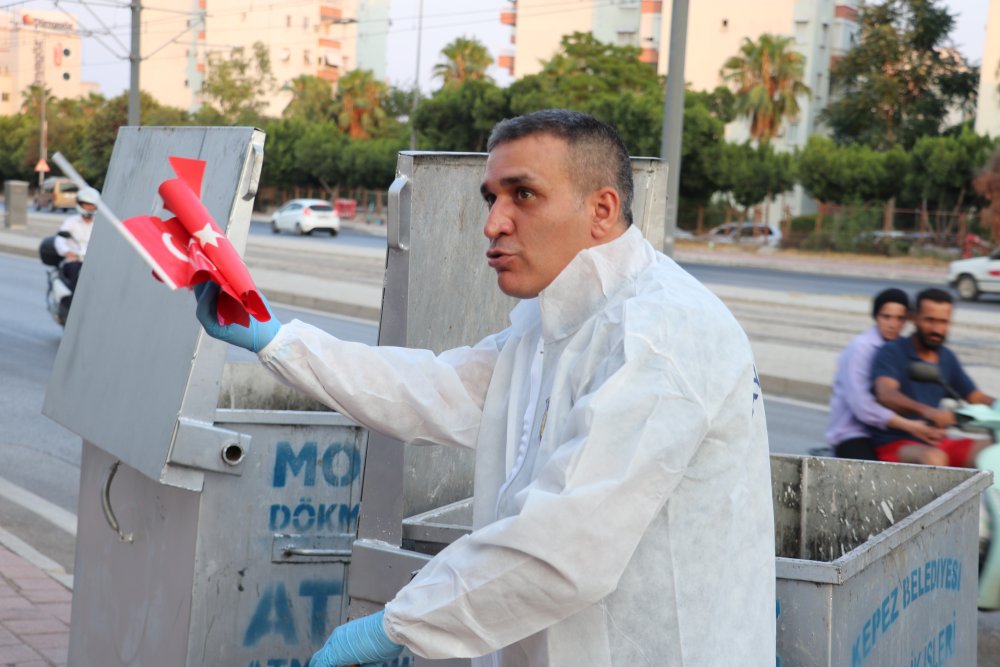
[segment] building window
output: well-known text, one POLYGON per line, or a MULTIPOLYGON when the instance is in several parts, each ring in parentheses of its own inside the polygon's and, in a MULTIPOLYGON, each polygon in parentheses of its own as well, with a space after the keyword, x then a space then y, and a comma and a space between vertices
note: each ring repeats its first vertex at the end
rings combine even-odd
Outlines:
POLYGON ((309 64, 311 63, 310 52, 307 48, 303 52, 303 60, 305 64, 309 64))
POLYGON ((729 23, 727 18, 723 18, 721 21, 721 31, 725 32, 728 28, 729 23))
POLYGON ((10 94, 6 92, 3 92, 0 96, 0 101, 7 102, 11 101, 10 100, 10 94))
POLYGON ((309 20, 307 16, 305 16, 304 18, 303 16, 302 26, 304 30, 307 30, 309 26, 309 20))
POLYGON ((286 15, 286 27, 291 27, 292 23, 292 16, 290 15, 286 15))
POLYGON ((634 31, 618 31, 617 36, 618 44, 624 46, 633 46, 637 45, 637 33, 634 31))

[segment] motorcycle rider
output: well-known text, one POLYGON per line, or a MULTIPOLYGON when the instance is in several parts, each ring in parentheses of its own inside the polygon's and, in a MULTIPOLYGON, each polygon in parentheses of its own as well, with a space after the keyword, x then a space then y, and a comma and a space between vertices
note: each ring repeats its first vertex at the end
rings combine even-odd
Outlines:
MULTIPOLYGON (((941 378, 967 402, 987 405, 994 404, 995 399, 978 389, 963 369, 956 355, 944 345, 950 325, 953 308, 953 298, 947 291, 929 287, 918 294, 913 319, 915 330, 911 336, 886 343, 876 354, 872 369, 875 394, 879 402, 899 414, 914 416, 942 429, 956 424, 955 412, 938 407, 945 396, 945 389, 938 383, 915 381, 909 377, 908 368, 912 362, 921 361, 939 366, 941 378)), ((942 466, 971 467, 980 448, 972 438, 941 438, 936 443, 890 427, 872 432, 878 459, 884 461, 927 464, 942 466)))
POLYGON ((934 444, 944 436, 944 430, 919 420, 905 418, 877 402, 872 392, 872 361, 877 351, 888 341, 897 340, 910 314, 908 295, 899 288, 888 288, 877 294, 873 301, 872 314, 875 324, 853 338, 838 357, 830 404, 830 414, 826 437, 837 457, 870 460, 877 459, 871 438, 871 429, 895 428, 904 431, 921 440, 934 444))
POLYGON ((99 199, 99 194, 95 189, 87 187, 80 190, 77 194, 76 202, 77 214, 70 216, 63 222, 55 239, 55 250, 63 259, 60 265, 60 273, 63 280, 71 291, 75 291, 76 286, 91 234, 94 217, 99 199))

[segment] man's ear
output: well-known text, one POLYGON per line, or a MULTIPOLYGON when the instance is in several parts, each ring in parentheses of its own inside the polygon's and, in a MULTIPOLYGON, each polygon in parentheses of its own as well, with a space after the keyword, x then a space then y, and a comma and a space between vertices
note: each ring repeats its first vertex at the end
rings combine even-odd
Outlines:
POLYGON ((618 193, 614 188, 605 187, 594 191, 589 198, 592 218, 591 231, 594 240, 609 240, 607 236, 617 230, 621 219, 621 201, 618 193))

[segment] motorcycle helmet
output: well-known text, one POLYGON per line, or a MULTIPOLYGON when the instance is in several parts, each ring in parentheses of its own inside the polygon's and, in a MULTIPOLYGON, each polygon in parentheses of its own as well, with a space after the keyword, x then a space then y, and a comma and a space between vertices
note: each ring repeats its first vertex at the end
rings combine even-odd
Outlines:
POLYGON ((100 200, 100 194, 95 188, 87 187, 82 189, 77 193, 76 202, 76 207, 79 214, 85 217, 92 217, 100 200), (95 208, 89 210, 83 207, 87 204, 91 205, 95 208))

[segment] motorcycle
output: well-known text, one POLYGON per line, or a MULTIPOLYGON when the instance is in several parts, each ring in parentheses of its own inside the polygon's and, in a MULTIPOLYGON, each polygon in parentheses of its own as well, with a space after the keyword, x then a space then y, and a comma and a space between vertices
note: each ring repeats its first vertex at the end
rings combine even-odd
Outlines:
POLYGON ((980 609, 991 610, 1000 609, 1000 411, 990 406, 979 404, 969 404, 941 378, 938 366, 921 362, 914 362, 908 369, 909 378, 922 382, 933 382, 939 384, 956 403, 955 412, 958 428, 965 432, 984 432, 992 438, 992 444, 984 448, 976 457, 975 465, 976 469, 992 471, 994 483, 984 491, 981 497, 979 553, 979 578, 978 605, 980 609))
POLYGON ((63 258, 55 249, 55 236, 62 236, 69 239, 69 232, 61 231, 55 235, 47 237, 41 241, 39 248, 39 255, 42 262, 46 267, 47 285, 46 300, 47 310, 57 324, 64 327, 66 322, 74 291, 67 285, 60 268, 63 258))

